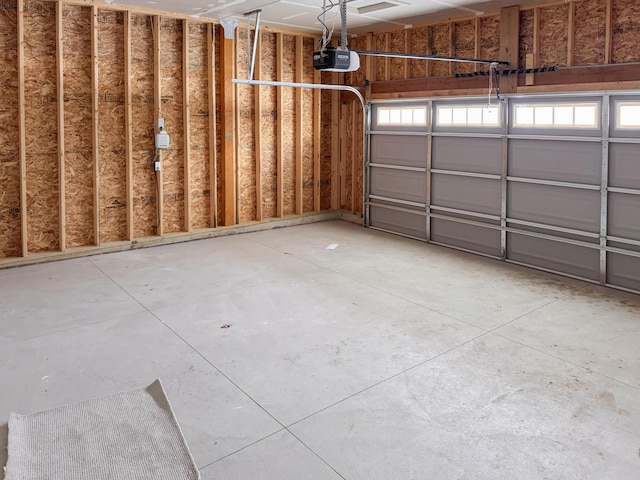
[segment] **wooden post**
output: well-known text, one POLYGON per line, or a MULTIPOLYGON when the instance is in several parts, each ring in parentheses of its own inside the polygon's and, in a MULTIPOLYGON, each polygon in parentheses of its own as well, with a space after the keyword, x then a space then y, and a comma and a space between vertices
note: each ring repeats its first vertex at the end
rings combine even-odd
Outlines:
MULTIPOLYGON (((449 51, 448 56, 455 56, 456 52, 455 51, 455 40, 456 42, 455 34, 455 30, 456 22, 449 22, 449 51)), ((455 62, 448 62, 449 75, 454 75, 454 66, 455 62)))
POLYGON ((207 54, 208 60, 208 97, 209 119, 209 154, 210 194, 210 226, 215 229, 218 225, 217 212, 218 199, 217 194, 217 145, 216 122, 216 88, 215 65, 215 25, 210 23, 207 25, 207 36, 208 50, 207 54))
POLYGON ((21 256, 25 258, 28 254, 28 235, 26 177, 27 173, 26 164, 26 128, 25 105, 25 77, 24 70, 25 66, 24 55, 24 44, 25 40, 24 23, 24 0, 17 0, 17 42, 18 64, 18 117, 19 127, 19 159, 20 181, 20 203, 21 225, 21 256))
POLYGON ((613 35, 612 14, 612 0, 606 0, 606 9, 605 32, 605 64, 612 64, 612 39, 613 35))
POLYGON ((125 80, 124 84, 125 92, 125 130, 126 170, 126 199, 127 209, 126 213, 127 223, 127 238, 130 242, 134 238, 133 189, 134 178, 133 171, 133 128, 132 109, 131 60, 131 13, 127 11, 124 14, 124 33, 125 37, 124 46, 124 72, 125 80))
MULTIPOLYGON (((277 188, 276 217, 283 217, 283 144, 282 140, 283 132, 283 107, 282 88, 277 88, 276 94, 277 100, 277 136, 276 140, 277 146, 276 150, 277 154, 276 178, 277 188)), ((276 43, 277 81, 283 81, 283 63, 282 59, 283 51, 283 33, 276 33, 276 43)))
MULTIPOLYGON (((372 83, 373 79, 373 74, 374 70, 373 69, 374 57, 370 56, 364 57, 365 61, 365 79, 372 83)), ((366 50, 373 50, 374 48, 373 37, 373 33, 367 33, 366 38, 366 50)))
POLYGON ((184 141, 183 145, 184 163, 184 197, 185 219, 185 231, 191 232, 191 183, 190 160, 190 113, 189 90, 189 24, 188 20, 182 19, 183 39, 183 62, 182 66, 183 74, 183 123, 184 141))
POLYGON ((95 245, 100 246, 100 197, 99 193, 100 185, 99 181, 100 171, 99 140, 99 107, 98 60, 98 9, 95 5, 91 7, 92 21, 91 61, 92 65, 92 147, 93 166, 94 214, 94 225, 95 245))
POLYGON ((357 130, 357 106, 354 100, 349 108, 351 113, 350 112, 351 133, 352 131, 351 140, 351 210, 354 214, 356 211, 356 180, 357 164, 356 159, 359 157, 356 155, 358 147, 357 130))
POLYGON ((64 74, 63 11, 64 6, 62 2, 56 2, 55 8, 56 14, 56 46, 57 88, 57 94, 58 158, 59 205, 59 245, 60 251, 66 251, 66 222, 65 203, 66 199, 65 192, 65 151, 64 108, 64 74))
MULTIPOLYGON (((389 82, 391 75, 390 76, 391 69, 391 57, 384 57, 384 80, 389 82)), ((390 51, 391 46, 391 42, 390 33, 385 33, 385 51, 390 51)))
POLYGON ((237 220, 236 195, 236 183, 235 124, 234 114, 235 110, 235 101, 234 86, 232 82, 234 74, 234 35, 237 22, 225 26, 223 22, 224 33, 221 50, 221 73, 222 77, 221 88, 221 99, 223 104, 221 109, 222 141, 222 160, 224 192, 224 226, 235 225, 237 220))
MULTIPOLYGON (((432 55, 433 51, 432 38, 433 38, 432 31, 432 26, 427 27, 426 44, 426 55, 432 55)), ((427 60, 426 71, 426 76, 429 77, 433 76, 433 60, 427 60)))
MULTIPOLYGON (((480 58, 481 32, 481 21, 480 17, 476 16, 474 20, 474 58, 480 58)), ((480 68, 480 64, 474 64, 474 71, 477 72, 480 68)))
MULTIPOLYGON (((321 118, 322 102, 321 90, 315 89, 313 93, 314 116, 313 121, 313 143, 314 187, 314 211, 319 212, 321 209, 321 187, 320 183, 321 177, 321 128, 322 122, 321 118)), ((314 70, 314 83, 318 84, 321 83, 321 74, 319 70, 314 70)))
MULTIPOLYGON (((262 120, 262 87, 255 85, 254 96, 255 122, 254 123, 256 175, 256 221, 262 221, 264 216, 263 210, 262 165, 262 150, 261 146, 262 120)), ((261 56, 262 34, 261 30, 258 34, 257 48, 255 52, 255 57, 254 78, 260 81, 262 77, 261 70, 261 56)))
MULTIPOLYGON (((500 9, 500 60, 510 62, 510 68, 518 68, 519 48, 519 5, 500 9)), ((512 93, 516 92, 518 84, 518 79, 517 75, 510 75, 501 80, 501 89, 502 93, 512 93)))
MULTIPOLYGON (((161 113, 161 48, 160 42, 161 38, 160 30, 161 26, 161 18, 158 14, 152 17, 154 37, 154 132, 159 133, 158 123, 161 113)), ((159 161, 161 166, 160 170, 156 172, 157 190, 157 236, 163 236, 163 182, 162 159, 162 151, 156 148, 156 161, 159 161)))
MULTIPOLYGON (((296 104, 295 145, 296 150, 295 157, 295 212, 298 216, 303 213, 304 203, 303 148, 303 117, 304 113, 303 102, 303 90, 300 88, 295 88, 295 100, 296 104)), ((303 74, 303 56, 304 50, 303 37, 299 35, 295 37, 296 42, 295 65, 295 81, 302 84, 303 74)))
POLYGON ((573 66, 574 51, 575 13, 575 3, 570 1, 568 9, 568 30, 567 61, 567 66, 573 66))
MULTIPOLYGON (((340 92, 336 91, 332 91, 331 123, 332 127, 331 134, 332 143, 331 162, 331 209, 334 210, 340 209, 340 188, 339 165, 341 151, 340 130, 341 105, 340 96, 340 92)), ((332 84, 339 84, 339 74, 333 72, 332 77, 332 84)))
POLYGON ((340 129, 343 133, 340 137, 339 175, 339 183, 340 187, 339 198, 339 208, 346 207, 346 187, 347 189, 346 180, 346 160, 348 136, 346 130, 349 123, 349 106, 345 103, 341 103, 340 106, 341 111, 340 120, 340 129))

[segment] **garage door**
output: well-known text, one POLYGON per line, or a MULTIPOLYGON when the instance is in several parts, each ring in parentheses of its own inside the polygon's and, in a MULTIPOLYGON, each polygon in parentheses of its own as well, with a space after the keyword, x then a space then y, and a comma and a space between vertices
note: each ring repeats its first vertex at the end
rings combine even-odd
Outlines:
POLYGON ((640 129, 640 97, 630 94, 602 95, 511 97, 489 107, 486 99, 427 100, 410 103, 377 103, 373 105, 369 132, 370 150, 366 202, 368 226, 459 249, 636 292, 640 291, 640 129))

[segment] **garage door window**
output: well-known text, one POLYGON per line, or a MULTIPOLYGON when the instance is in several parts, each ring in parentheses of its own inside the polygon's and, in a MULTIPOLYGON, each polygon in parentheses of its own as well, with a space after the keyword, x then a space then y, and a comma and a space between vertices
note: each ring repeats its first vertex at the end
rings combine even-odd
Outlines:
POLYGON ((623 129, 640 129, 640 102, 617 102, 616 128, 623 129))
POLYGON ((377 110, 377 125, 382 126, 427 126, 427 107, 379 107, 377 110))
POLYGON ((563 128, 580 128, 595 129, 599 127, 598 112, 598 107, 597 103, 591 104, 579 103, 581 104, 540 104, 536 105, 526 104, 516 105, 514 111, 514 127, 520 127, 563 128))
POLYGON ((477 127, 485 126, 490 127, 495 127, 500 125, 500 116, 498 106, 490 107, 485 107, 476 105, 470 106, 459 105, 459 106, 442 105, 437 107, 436 122, 438 126, 451 127, 459 126, 464 127, 470 126, 477 127))

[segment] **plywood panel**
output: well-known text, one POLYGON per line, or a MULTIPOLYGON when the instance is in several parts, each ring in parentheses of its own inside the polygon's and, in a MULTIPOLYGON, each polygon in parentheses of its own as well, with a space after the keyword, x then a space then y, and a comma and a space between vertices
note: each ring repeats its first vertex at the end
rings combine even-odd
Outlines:
POLYGON ((499 60, 500 46, 500 17, 496 15, 494 16, 481 17, 479 24, 480 31, 479 38, 480 36, 479 54, 480 58, 495 60, 493 59, 499 60))
MULTIPOLYGON (((373 81, 384 81, 389 79, 387 69, 388 59, 383 57, 374 57, 373 64, 373 81)), ((379 51, 388 51, 387 37, 387 33, 377 33, 373 35, 373 40, 374 50, 379 51)))
POLYGON ((520 44, 519 51, 519 68, 526 68, 526 55, 534 53, 534 9, 520 11, 520 21, 519 44, 520 44))
MULTIPOLYGON (((429 30, 427 26, 408 29, 408 35, 409 53, 422 54, 427 54, 429 49, 429 30)), ((428 62, 421 60, 409 60, 408 69, 408 78, 422 78, 427 76, 427 68, 428 62)))
POLYGON ((1 2, 0 7, 0 65, 0 84, 4 90, 0 98, 0 150, 0 257, 15 257, 21 254, 20 171, 18 147, 19 143, 18 118, 18 75, 17 52, 17 2, 1 2))
MULTIPOLYGON (((453 55, 457 57, 475 58, 475 20, 466 20, 468 21, 457 22, 453 24, 454 32, 454 44, 453 55)), ((453 73, 472 73, 475 69, 475 64, 467 63, 453 63, 453 73)))
MULTIPOLYGON (((314 107, 313 103, 314 97, 313 90, 305 89, 302 92, 303 108, 302 129, 303 139, 302 137, 303 152, 302 158, 303 176, 303 212, 310 212, 314 210, 314 163, 313 159, 314 149, 314 107)), ((305 37, 304 42, 302 83, 314 83, 314 70, 312 62, 314 46, 314 39, 305 37)))
MULTIPOLYGON (((295 148, 295 123, 297 120, 295 110, 295 92, 293 88, 282 88, 283 136, 282 134, 283 168, 283 177, 282 181, 283 189, 282 195, 283 201, 283 216, 295 214, 295 186, 296 170, 295 159, 296 155, 295 148)), ((286 82, 295 82, 295 37, 290 35, 283 35, 283 76, 282 80, 286 82)))
POLYGON ((538 66, 542 67, 549 66, 567 66, 568 36, 568 16, 569 8, 567 4, 561 5, 546 7, 540 9, 539 59, 538 66))
MULTIPOLYGON (((447 56, 451 55, 450 32, 451 25, 447 23, 448 24, 439 24, 431 27, 431 35, 432 55, 447 56)), ((433 61, 432 66, 432 72, 433 76, 444 76, 449 75, 449 62, 441 61, 433 61)))
POLYGON ((56 43, 55 4, 51 2, 34 2, 25 3, 25 75, 26 131, 28 247, 29 252, 53 251, 59 249, 59 177, 57 151, 56 43))
POLYGON ((638 48, 640 41, 640 3, 633 0, 612 0, 612 63, 619 63, 636 62, 640 61, 640 52, 638 48))
POLYGON ((208 137, 209 119, 208 70, 209 62, 207 56, 207 25, 203 23, 189 23, 189 82, 188 91, 190 107, 190 157, 189 161, 191 177, 190 197, 191 201, 192 223, 191 227, 195 229, 210 227, 210 192, 209 145, 208 137))
POLYGON ((156 175, 153 168, 155 123, 153 112, 154 104, 154 49, 151 17, 143 15, 131 15, 131 90, 132 94, 133 182, 133 234, 134 238, 150 236, 157 234, 157 214, 156 175))
POLYGON ((66 246, 71 247, 91 245, 95 243, 95 234, 93 230, 94 214, 94 205, 92 147, 91 129, 86 128, 92 122, 91 105, 91 8, 65 4, 63 12, 64 81, 65 149, 65 186, 66 246))
MULTIPOLYGON (((370 61, 371 57, 365 56, 360 56, 360 63, 361 67, 356 71, 350 74, 350 84, 356 86, 357 88, 361 88, 366 77, 366 62, 370 61)), ((349 49, 358 50, 367 50, 367 40, 366 35, 349 40, 349 49)), ((307 61, 312 68, 312 63, 311 61, 314 49, 313 47, 315 43, 312 38, 305 38, 305 47, 311 44, 311 49, 305 48, 305 61, 307 61)))
POLYGON ((99 167, 100 227, 100 242, 107 242, 124 240, 127 234, 126 215, 126 174, 125 121, 124 68, 124 17, 122 12, 99 10, 98 17, 98 100, 99 145, 100 163, 99 167))
POLYGON ((606 30, 605 26, 606 14, 606 3, 602 0, 584 0, 576 4, 574 22, 574 48, 573 65, 579 65, 600 64, 604 64, 606 30))
MULTIPOLYGON (((276 104, 276 87, 262 87, 261 136, 261 143, 262 155, 261 164, 263 215, 264 219, 277 217, 277 159, 276 136, 277 127, 276 122, 277 113, 276 104)), ((275 81, 277 77, 276 46, 276 37, 275 33, 264 32, 262 37, 261 52, 261 79, 275 81)))
MULTIPOLYGON (((238 191, 238 215, 240 223, 256 220, 256 195, 255 140, 254 131, 255 107, 254 86, 244 85, 237 85, 237 101, 236 105, 238 109, 237 136, 237 161, 238 169, 237 173, 238 191)), ((248 79, 248 73, 247 28, 239 28, 236 33, 236 72, 237 78, 248 79)))
MULTIPOLYGON (((406 53, 405 40, 406 30, 402 30, 397 30, 389 33, 389 40, 390 42, 389 51, 396 53, 406 53)), ((398 58, 390 58, 390 80, 405 79, 406 61, 407 60, 398 58)))
POLYGON ((162 58, 160 69, 161 92, 160 115, 165 119, 165 130, 169 133, 171 140, 170 148, 162 152, 163 185, 163 223, 164 233, 185 231, 184 182, 184 137, 183 114, 182 50, 183 28, 181 20, 166 18, 162 18, 160 30, 160 39, 162 58))

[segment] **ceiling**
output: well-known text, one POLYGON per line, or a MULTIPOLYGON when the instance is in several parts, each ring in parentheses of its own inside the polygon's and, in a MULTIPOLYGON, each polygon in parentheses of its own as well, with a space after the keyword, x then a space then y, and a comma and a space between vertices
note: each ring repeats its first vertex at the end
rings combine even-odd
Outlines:
MULTIPOLYGON (((539 2, 539 0, 492 0, 488 1, 468 0, 347 0, 348 9, 347 24, 349 34, 395 29, 447 19, 473 15, 478 15, 512 5, 539 2)), ((317 18, 322 10, 323 0, 110 0, 106 0, 113 4, 122 4, 190 15, 196 17, 219 19, 234 16, 243 19, 246 13, 261 9, 261 23, 287 30, 321 33, 322 27, 317 18)), ((334 23, 336 35, 340 33, 340 22, 338 0, 332 0, 335 5, 326 15, 326 22, 330 29, 334 23)), ((326 4, 330 5, 330 0, 326 0, 326 4)))

